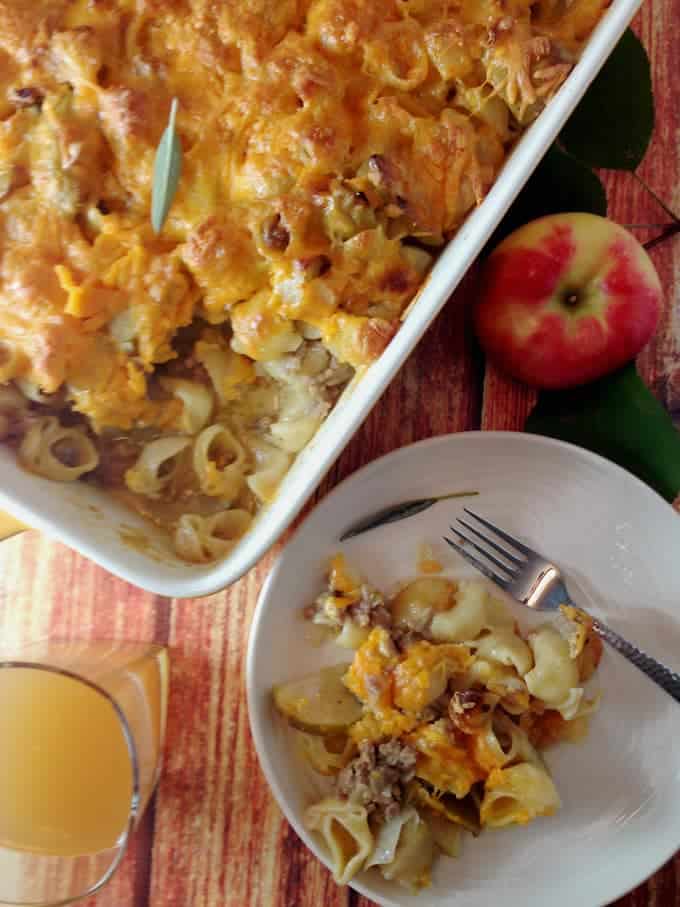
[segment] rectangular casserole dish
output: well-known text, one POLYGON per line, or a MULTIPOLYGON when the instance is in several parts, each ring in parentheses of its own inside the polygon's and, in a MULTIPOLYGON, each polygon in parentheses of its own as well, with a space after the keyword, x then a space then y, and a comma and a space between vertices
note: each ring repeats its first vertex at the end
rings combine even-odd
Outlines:
POLYGON ((439 257, 399 331, 375 365, 350 386, 307 447, 301 452, 282 484, 274 502, 261 512, 251 529, 224 560, 204 566, 191 565, 178 559, 161 533, 101 491, 81 483, 58 484, 28 473, 19 467, 11 450, 0 446, 0 506, 27 523, 70 546, 118 576, 153 593, 174 597, 201 597, 228 586, 252 567, 292 522, 450 296, 594 78, 639 7, 642 0, 614 0, 593 33, 580 60, 556 96, 520 140, 482 204, 472 212, 439 257))

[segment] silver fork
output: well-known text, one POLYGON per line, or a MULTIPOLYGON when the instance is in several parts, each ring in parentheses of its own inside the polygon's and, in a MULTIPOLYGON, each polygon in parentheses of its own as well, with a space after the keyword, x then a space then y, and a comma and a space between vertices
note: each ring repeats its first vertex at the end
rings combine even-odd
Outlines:
MULTIPOLYGON (((464 541, 464 545, 445 537, 445 541, 476 569, 520 603, 535 610, 555 611, 563 604, 576 606, 569 594, 560 570, 556 565, 502 529, 466 508, 465 512, 489 532, 484 532, 462 519, 456 520, 467 532, 451 525, 451 530, 464 541)), ((680 675, 636 647, 598 619, 593 618, 593 628, 600 636, 680 703, 680 675)))

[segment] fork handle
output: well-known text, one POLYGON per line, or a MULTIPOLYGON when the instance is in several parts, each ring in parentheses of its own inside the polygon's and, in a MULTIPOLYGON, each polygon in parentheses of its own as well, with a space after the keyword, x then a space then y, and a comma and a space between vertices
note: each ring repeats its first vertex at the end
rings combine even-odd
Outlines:
POLYGON ((593 627, 600 637, 607 642, 633 664, 680 703, 680 675, 673 671, 632 644, 602 622, 596 619, 593 623, 593 627))

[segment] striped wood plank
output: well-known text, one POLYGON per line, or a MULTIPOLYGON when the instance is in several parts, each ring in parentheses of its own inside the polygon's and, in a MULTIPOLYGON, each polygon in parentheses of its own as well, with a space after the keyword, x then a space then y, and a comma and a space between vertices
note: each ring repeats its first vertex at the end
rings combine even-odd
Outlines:
MULTIPOLYGON (((48 636, 150 640, 171 645, 172 667, 166 765, 158 793, 116 878, 88 905, 97 907, 372 907, 369 901, 335 885, 326 870, 310 855, 281 817, 259 768, 248 729, 243 676, 246 639, 257 595, 281 543, 244 578, 227 591, 202 600, 172 601, 137 591, 61 545, 31 532, 0 545, 0 639, 9 646, 48 636)), ((471 429, 520 429, 533 401, 532 393, 485 367, 470 337, 466 302, 475 297, 475 277, 469 276, 324 481, 316 499, 364 463, 412 441, 452 431, 471 429)), ((674 76, 673 26, 678 27, 677 10, 663 0, 649 0, 635 23, 652 57, 658 120, 654 141, 641 170, 643 177, 675 210, 680 209, 679 164, 680 106, 674 76)), ((668 303, 660 333, 641 359, 642 372, 670 411, 680 416, 680 241, 670 242, 651 252, 668 292, 668 303)), ((623 223, 652 223, 665 219, 659 207, 632 177, 606 174, 611 216, 623 223)), ((680 856, 618 903, 618 907, 680 907, 680 856)), ((640 231, 640 238, 649 239, 654 231, 640 231)))

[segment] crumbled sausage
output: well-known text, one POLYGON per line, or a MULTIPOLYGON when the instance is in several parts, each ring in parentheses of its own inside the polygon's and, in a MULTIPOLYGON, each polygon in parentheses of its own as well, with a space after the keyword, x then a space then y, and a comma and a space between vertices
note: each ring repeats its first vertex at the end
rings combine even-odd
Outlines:
POLYGON ((375 589, 367 584, 362 584, 359 591, 359 596, 355 603, 345 607, 339 607, 337 603, 337 596, 342 594, 332 589, 319 595, 315 602, 304 610, 304 617, 316 623, 339 628, 348 620, 363 628, 370 628, 378 626, 390 629, 392 622, 392 614, 385 604, 383 596, 375 589))
POLYGON ((165 377, 181 378, 203 384, 207 386, 211 386, 211 380, 209 374, 203 364, 198 361, 192 356, 174 359, 165 363, 158 370, 159 374, 165 377))
POLYGON ((406 786, 414 777, 417 757, 414 749, 394 739, 380 744, 364 742, 359 745, 359 754, 338 775, 338 791, 340 795, 363 805, 369 813, 378 811, 388 820, 400 811, 406 786))
POLYGON ((93 474, 97 481, 106 487, 119 487, 124 486, 125 473, 133 466, 139 456, 140 450, 138 445, 125 438, 119 438, 98 444, 99 462, 97 467, 93 474))
POLYGON ((377 626, 388 628, 392 625, 392 614, 385 604, 383 596, 375 589, 364 583, 361 587, 361 597, 358 603, 349 607, 347 611, 347 616, 360 627, 373 627, 377 626))
POLYGON ((285 225, 281 222, 281 217, 278 213, 265 220, 262 229, 262 237, 266 246, 272 250, 282 252, 286 250, 290 241, 290 235, 288 230, 285 225))

